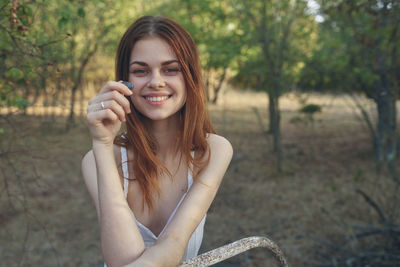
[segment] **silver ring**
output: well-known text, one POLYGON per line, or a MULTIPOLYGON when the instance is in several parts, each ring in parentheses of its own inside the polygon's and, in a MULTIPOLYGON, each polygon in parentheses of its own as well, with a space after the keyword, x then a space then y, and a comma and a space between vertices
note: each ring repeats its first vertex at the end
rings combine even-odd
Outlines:
POLYGON ((105 109, 104 102, 102 100, 100 104, 102 109, 105 109))

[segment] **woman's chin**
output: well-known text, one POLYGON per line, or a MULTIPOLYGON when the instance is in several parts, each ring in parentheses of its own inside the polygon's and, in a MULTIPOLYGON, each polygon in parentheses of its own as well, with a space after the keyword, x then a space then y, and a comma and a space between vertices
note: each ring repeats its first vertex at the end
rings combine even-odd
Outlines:
POLYGON ((179 112, 177 112, 173 114, 149 114, 143 115, 149 120, 155 122, 167 121, 172 120, 177 120, 175 119, 179 118, 179 112))

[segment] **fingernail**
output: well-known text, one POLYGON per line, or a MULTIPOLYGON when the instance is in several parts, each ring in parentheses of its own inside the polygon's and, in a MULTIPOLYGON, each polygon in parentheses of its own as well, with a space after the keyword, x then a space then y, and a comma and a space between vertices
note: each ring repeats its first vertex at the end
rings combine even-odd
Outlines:
POLYGON ((134 88, 133 84, 129 82, 123 81, 120 82, 122 83, 126 86, 132 91, 134 88))

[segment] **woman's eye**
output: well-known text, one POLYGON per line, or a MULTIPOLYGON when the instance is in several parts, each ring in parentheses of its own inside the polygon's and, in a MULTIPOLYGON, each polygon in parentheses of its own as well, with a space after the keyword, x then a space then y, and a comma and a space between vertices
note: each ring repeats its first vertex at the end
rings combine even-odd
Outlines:
POLYGON ((165 73, 170 74, 168 75, 173 75, 179 72, 181 70, 178 68, 167 68, 166 70, 165 68, 165 73))
POLYGON ((132 71, 133 74, 138 75, 143 75, 147 74, 147 70, 143 69, 136 69, 132 71))

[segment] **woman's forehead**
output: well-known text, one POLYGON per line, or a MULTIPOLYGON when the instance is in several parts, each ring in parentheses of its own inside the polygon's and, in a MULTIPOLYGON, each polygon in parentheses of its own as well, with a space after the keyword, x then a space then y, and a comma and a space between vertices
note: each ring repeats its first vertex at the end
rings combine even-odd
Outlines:
POLYGON ((164 40, 158 37, 146 37, 136 42, 136 43, 132 49, 130 57, 130 64, 135 61, 143 62, 148 63, 160 63, 170 61, 177 60, 177 57, 171 46, 164 40))

